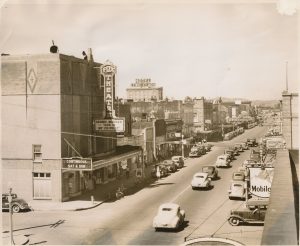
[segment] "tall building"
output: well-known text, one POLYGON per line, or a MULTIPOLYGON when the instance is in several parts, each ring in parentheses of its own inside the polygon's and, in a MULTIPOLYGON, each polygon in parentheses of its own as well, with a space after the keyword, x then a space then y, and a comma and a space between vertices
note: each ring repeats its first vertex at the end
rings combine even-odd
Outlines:
POLYGON ((2 178, 2 190, 7 191, 9 186, 13 187, 13 192, 28 200, 35 199, 47 199, 55 201, 64 201, 93 188, 96 183, 105 183, 116 178, 122 170, 120 165, 134 169, 140 166, 142 151, 136 148, 119 151, 116 145, 116 126, 112 118, 114 114, 114 102, 115 66, 109 62, 102 64, 93 61, 91 50, 88 51, 87 59, 82 59, 57 53, 33 55, 12 55, 2 57, 1 65, 2 107, 2 170, 5 174, 2 178))
POLYGON ((194 101, 194 106, 193 110, 194 116, 194 131, 195 133, 199 133, 207 131, 212 129, 213 108, 213 103, 208 101, 203 97, 200 98, 196 98, 192 101, 194 101))
POLYGON ((127 93, 127 99, 133 100, 135 102, 140 101, 144 101, 148 102, 152 100, 157 100, 159 101, 163 99, 163 88, 161 87, 156 87, 156 84, 151 82, 151 79, 136 79, 136 82, 131 84, 131 87, 126 89, 127 93))
POLYGON ((282 132, 284 137, 286 141, 286 145, 288 149, 299 149, 299 145, 298 138, 299 138, 298 131, 298 93, 290 93, 286 91, 285 90, 282 94, 282 132))

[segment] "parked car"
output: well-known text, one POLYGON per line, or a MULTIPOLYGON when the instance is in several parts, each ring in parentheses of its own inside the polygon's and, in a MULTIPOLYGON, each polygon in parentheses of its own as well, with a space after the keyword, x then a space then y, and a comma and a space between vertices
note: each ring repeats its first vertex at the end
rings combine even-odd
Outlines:
POLYGON ((239 151, 237 147, 235 146, 231 146, 230 145, 229 150, 232 150, 235 156, 239 155, 239 151))
MULTIPOLYGON (((28 204, 24 199, 20 198, 17 197, 17 194, 13 193, 12 196, 11 207, 12 205, 12 211, 15 213, 17 213, 21 211, 27 210, 31 210, 31 209, 28 204)), ((2 195, 2 210, 9 210, 9 202, 8 200, 9 194, 5 193, 3 194, 2 195)))
POLYGON ((243 152, 244 151, 243 147, 241 143, 236 143, 234 146, 237 148, 238 152, 243 152))
POLYGON ((257 143, 255 138, 248 138, 247 141, 248 146, 253 147, 257 146, 257 143))
POLYGON ((184 165, 184 160, 182 156, 174 156, 173 155, 172 160, 177 167, 178 168, 182 168, 184 165))
POLYGON ((228 191, 229 199, 237 198, 241 199, 245 199, 246 197, 246 191, 245 182, 243 181, 231 181, 229 190, 228 191))
POLYGON ((175 163, 171 160, 164 160, 160 165, 160 166, 164 166, 168 171, 169 172, 175 172, 177 171, 177 167, 175 163))
POLYGON ((230 160, 228 155, 220 155, 219 157, 218 155, 215 165, 217 167, 229 167, 230 165, 230 160))
POLYGON ((262 204, 258 204, 250 206, 246 204, 242 208, 235 210, 231 210, 230 215, 228 219, 229 223, 233 226, 237 226, 241 224, 242 223, 264 223, 264 221, 268 205, 267 202, 259 202, 262 204))
POLYGON ((203 166, 202 168, 202 172, 208 173, 208 177, 212 179, 217 179, 218 177, 218 171, 216 167, 212 165, 208 166, 203 166))
POLYGON ((229 149, 225 149, 224 151, 224 155, 225 154, 229 155, 230 161, 234 160, 235 156, 234 158, 234 151, 229 149))
POLYGON ((190 154, 189 152, 189 157, 193 157, 191 158, 196 157, 200 157, 201 155, 200 151, 198 150, 191 150, 190 154))
POLYGON ((240 166, 238 169, 239 172, 243 172, 245 176, 245 180, 249 175, 249 169, 244 166, 240 166))
POLYGON ((168 176, 168 172, 169 173, 165 166, 163 165, 156 165, 156 166, 152 168, 151 172, 151 176, 154 178, 157 178, 158 176, 158 172, 160 176, 160 178, 168 176))
POLYGON ((180 206, 174 203, 165 203, 160 206, 156 215, 153 220, 153 226, 155 230, 164 228, 173 229, 178 229, 183 224, 185 217, 185 211, 180 208, 180 206))
POLYGON ((211 149, 213 145, 208 143, 206 143, 205 142, 204 147, 206 151, 207 152, 211 151, 211 149))
POLYGON ((244 172, 236 171, 234 172, 233 172, 232 176, 232 180, 235 181, 243 181, 245 180, 245 176, 244 172))
POLYGON ((211 180, 208 176, 208 173, 202 172, 197 172, 199 173, 195 173, 191 182, 192 189, 201 188, 210 188, 211 184, 211 180))
POLYGON ((247 142, 242 142, 241 144, 244 150, 248 150, 249 148, 247 142))
POLYGON ((249 167, 254 166, 258 164, 258 162, 254 160, 245 160, 242 165, 242 166, 249 167))

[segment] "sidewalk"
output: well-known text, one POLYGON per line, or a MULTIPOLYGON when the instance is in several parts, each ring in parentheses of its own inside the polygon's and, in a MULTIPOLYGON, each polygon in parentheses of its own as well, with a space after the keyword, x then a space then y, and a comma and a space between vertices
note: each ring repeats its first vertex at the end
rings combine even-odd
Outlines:
POLYGON ((130 195, 135 193, 143 188, 150 183, 156 181, 151 178, 151 171, 153 166, 150 165, 145 168, 145 178, 143 184, 136 185, 136 178, 132 173, 129 178, 123 177, 121 179, 112 181, 106 184, 95 185, 97 186, 94 190, 88 191, 81 195, 75 197, 68 201, 64 202, 56 202, 44 200, 32 200, 28 202, 29 206, 35 211, 55 211, 59 210, 66 211, 77 211, 95 208, 105 202, 112 202, 116 200, 115 195, 116 191, 122 184, 125 188, 125 195, 130 195))

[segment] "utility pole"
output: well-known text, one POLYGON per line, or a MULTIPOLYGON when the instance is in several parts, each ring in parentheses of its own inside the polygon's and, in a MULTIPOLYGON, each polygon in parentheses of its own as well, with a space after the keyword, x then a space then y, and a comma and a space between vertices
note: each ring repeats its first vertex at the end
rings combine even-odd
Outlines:
POLYGON ((184 149, 183 140, 184 136, 185 135, 181 134, 182 139, 181 140, 182 154, 183 159, 184 157, 184 149))
POLYGON ((9 185, 9 194, 8 198, 9 206, 9 216, 10 232, 10 239, 11 245, 14 245, 13 234, 13 227, 12 212, 12 189, 9 185))

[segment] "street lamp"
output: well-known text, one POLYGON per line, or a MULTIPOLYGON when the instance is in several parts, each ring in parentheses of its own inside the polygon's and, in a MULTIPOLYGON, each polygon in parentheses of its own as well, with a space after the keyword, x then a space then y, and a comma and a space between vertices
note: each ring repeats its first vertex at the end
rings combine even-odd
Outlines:
POLYGON ((8 184, 9 190, 8 200, 9 204, 9 216, 10 232, 10 239, 11 245, 14 245, 15 244, 13 238, 13 227, 12 212, 12 190, 11 183, 8 184))

